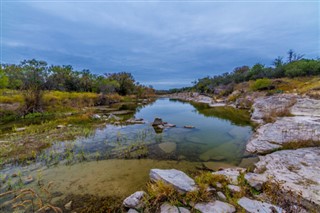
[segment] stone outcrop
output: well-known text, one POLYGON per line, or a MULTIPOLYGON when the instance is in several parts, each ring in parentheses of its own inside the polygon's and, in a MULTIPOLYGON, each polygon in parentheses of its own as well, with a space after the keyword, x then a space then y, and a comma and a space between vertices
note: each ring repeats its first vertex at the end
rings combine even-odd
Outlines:
POLYGON ((296 104, 292 107, 291 112, 291 114, 295 115, 304 116, 315 116, 320 117, 320 100, 305 98, 302 98, 298 99, 296 104))
POLYGON ((181 192, 187 192, 192 191, 197 189, 196 185, 193 179, 192 179, 187 175, 183 172, 175 169, 164 170, 160 169, 151 169, 149 174, 150 178, 152 181, 156 181, 161 180, 168 184, 172 185, 175 188, 181 192))
POLYGON ((203 213, 232 213, 236 211, 235 207, 227 203, 220 201, 212 201, 214 202, 204 203, 200 203, 196 204, 194 208, 198 210, 203 213))
POLYGON ((239 205, 247 211, 245 212, 252 213, 261 213, 259 212, 268 213, 281 213, 286 212, 281 208, 276 206, 268 203, 250 199, 245 197, 242 198, 238 200, 238 202, 239 205))
POLYGON ((293 142, 302 143, 309 141, 320 141, 320 119, 316 117, 300 116, 296 116, 292 117, 284 117, 280 118, 275 122, 266 124, 257 129, 256 133, 252 136, 248 143, 246 147, 247 151, 254 153, 267 153, 272 151, 276 149, 282 148, 285 144, 293 142))
POLYGON ((281 113, 289 109, 296 103, 297 96, 296 95, 286 94, 280 94, 282 95, 277 95, 266 97, 261 97, 256 99, 252 107, 254 111, 253 112, 251 118, 254 121, 261 124, 264 123, 264 119, 267 117, 274 116, 277 114, 281 113))
MULTIPOLYGON (((320 168, 319 164, 320 160, 320 147, 314 147, 310 148, 305 148, 294 150, 284 150, 272 153, 265 156, 259 156, 260 160, 256 165, 255 173, 260 173, 271 180, 281 184, 283 192, 290 192, 299 197, 301 193, 301 196, 304 206, 308 206, 309 203, 314 204, 320 206, 320 168)), ((287 193, 287 197, 288 195, 291 193, 287 193)))

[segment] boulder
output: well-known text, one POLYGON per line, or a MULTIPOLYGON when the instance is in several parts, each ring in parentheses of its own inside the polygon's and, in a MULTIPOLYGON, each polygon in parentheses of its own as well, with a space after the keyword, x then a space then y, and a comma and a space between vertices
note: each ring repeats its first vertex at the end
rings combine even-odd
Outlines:
POLYGON ((293 142, 300 143, 304 143, 307 141, 320 141, 320 119, 316 117, 297 116, 293 117, 282 117, 277 120, 273 123, 269 123, 258 128, 255 134, 251 137, 246 146, 246 151, 253 153, 267 153, 273 151, 282 147, 289 143, 293 142))
POLYGON ((311 148, 305 148, 294 150, 285 150, 279 151, 263 156, 259 156, 260 160, 256 165, 255 173, 259 173, 267 177, 272 177, 270 181, 280 184, 284 194, 283 198, 290 199, 291 195, 295 200, 299 199, 302 204, 308 208, 309 204, 314 207, 316 204, 320 209, 320 169, 319 165, 320 159, 320 147, 313 147, 311 148))
POLYGON ((232 184, 233 184, 237 185, 238 183, 238 177, 240 174, 240 173, 245 171, 245 169, 241 168, 230 168, 226 169, 219 171, 211 173, 213 174, 217 174, 225 176, 228 181, 232 184))
POLYGON ((244 177, 248 184, 252 187, 259 191, 261 190, 264 183, 267 182, 267 179, 265 175, 258 174, 254 173, 246 173, 244 177))
POLYGON ((207 203, 200 203, 196 204, 194 208, 198 210, 203 213, 232 213, 236 211, 235 207, 227 203, 220 201, 216 200, 218 201, 215 201, 207 203))
POLYGON ((156 181, 161 180, 168 184, 172 185, 175 188, 181 192, 187 192, 192 191, 197 189, 196 185, 193 179, 192 179, 187 175, 183 172, 175 169, 164 170, 160 169, 151 169, 149 174, 150 178, 152 181, 156 181))
POLYGON ((138 191, 134 193, 128 197, 123 201, 123 205, 128 208, 141 208, 143 206, 143 202, 142 200, 146 193, 143 191, 138 191))
POLYGON ((245 197, 242 197, 242 198, 238 200, 238 204, 243 208, 249 213, 262 213, 260 212, 267 213, 281 213, 286 212, 281 208, 279 207, 268 203, 250 199, 245 197))
POLYGON ((181 207, 179 207, 173 206, 168 203, 165 203, 161 205, 160 209, 160 213, 190 213, 190 212, 187 208, 181 207))

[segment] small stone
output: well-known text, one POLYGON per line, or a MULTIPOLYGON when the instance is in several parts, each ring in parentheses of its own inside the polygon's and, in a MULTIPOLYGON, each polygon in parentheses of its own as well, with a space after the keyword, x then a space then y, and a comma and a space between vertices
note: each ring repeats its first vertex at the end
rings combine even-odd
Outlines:
POLYGON ((94 119, 101 119, 101 116, 97 114, 93 114, 91 117, 94 119))
POLYGON ((193 126, 189 125, 185 125, 184 128, 191 129, 196 128, 193 126))
POLYGON ((26 129, 26 127, 22 127, 20 128, 16 128, 15 131, 19 132, 27 130, 26 129))
POLYGON ((238 204, 248 212, 251 213, 257 213, 261 212, 268 213, 279 213, 286 212, 281 208, 279 207, 268 203, 255 200, 252 200, 246 197, 244 197, 238 200, 238 204))
POLYGON ((236 211, 235 207, 227 203, 219 201, 212 201, 214 202, 204 203, 199 203, 195 205, 195 209, 196 209, 203 213, 232 213, 236 211))
POLYGON ((233 184, 237 185, 238 183, 238 177, 240 174, 240 172, 244 172, 246 170, 242 168, 229 168, 227 169, 226 169, 219 171, 211 173, 213 174, 217 174, 225 176, 228 181, 230 181, 231 184, 233 184))
POLYGON ((24 184, 26 185, 34 181, 33 177, 31 175, 27 177, 24 179, 24 184))
POLYGON ((65 125, 57 125, 57 127, 55 128, 60 129, 65 128, 65 125))
POLYGON ((218 198, 223 201, 226 201, 228 199, 226 197, 222 192, 218 191, 217 194, 218 198))
POLYGON ((217 188, 222 188, 223 186, 221 183, 217 182, 216 185, 217 188))
POLYGON ((228 190, 229 188, 232 192, 237 193, 241 192, 241 188, 239 186, 233 185, 228 185, 227 188, 228 186, 228 190))
POLYGON ((71 201, 66 204, 64 206, 66 210, 71 210, 72 206, 72 201, 71 201))
POLYGON ((244 177, 246 181, 247 181, 249 185, 259 191, 261 190, 264 183, 267 182, 267 179, 265 175, 258 174, 254 173, 246 173, 244 177))
POLYGON ((127 213, 139 213, 137 210, 133 209, 129 209, 127 213))
POLYGON ((145 194, 145 192, 143 191, 138 191, 132 194, 123 201, 123 205, 128 208, 141 208, 143 206, 142 199, 145 194))
POLYGON ((179 207, 173 206, 168 203, 165 203, 161 205, 160 209, 160 213, 190 213, 190 212, 187 208, 181 207, 179 207))

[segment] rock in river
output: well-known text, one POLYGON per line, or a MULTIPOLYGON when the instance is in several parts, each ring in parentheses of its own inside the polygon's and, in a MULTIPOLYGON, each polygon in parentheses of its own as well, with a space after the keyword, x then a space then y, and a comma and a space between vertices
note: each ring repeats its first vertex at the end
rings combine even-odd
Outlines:
POLYGON ((174 152, 176 149, 176 145, 177 147, 176 143, 170 142, 163 142, 165 143, 161 143, 158 145, 161 150, 168 154, 174 152))
POLYGON ((163 124, 163 122, 161 118, 155 118, 153 124, 152 122, 152 126, 164 125, 163 124))
POLYGON ((152 181, 163 180, 165 183, 170 184, 175 188, 181 192, 187 192, 192 191, 197 189, 194 180, 192 179, 187 175, 183 172, 175 169, 164 170, 160 169, 151 169, 150 172, 149 176, 152 181))

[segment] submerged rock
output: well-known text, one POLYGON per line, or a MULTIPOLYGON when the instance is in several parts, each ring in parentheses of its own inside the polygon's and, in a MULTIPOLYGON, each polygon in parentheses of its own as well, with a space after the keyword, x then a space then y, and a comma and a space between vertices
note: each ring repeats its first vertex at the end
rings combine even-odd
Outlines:
POLYGON ((196 128, 193 126, 189 125, 185 125, 184 128, 191 129, 196 128))
POLYGON ((190 212, 187 208, 181 207, 173 206, 168 203, 165 203, 161 205, 160 209, 160 213, 190 213, 190 212))
POLYGON ((178 190, 182 192, 187 192, 192 191, 197 189, 194 180, 192 179, 187 175, 183 172, 175 169, 164 170, 160 169, 151 169, 149 175, 151 180, 154 181, 162 180, 166 183, 171 185, 178 190))
POLYGON ((267 203, 255 200, 252 200, 248 198, 244 197, 238 200, 238 204, 243 208, 249 213, 262 213, 260 212, 267 213, 281 213, 285 212, 283 209, 277 206, 267 203))
POLYGON ((314 147, 312 148, 306 148, 294 150, 285 150, 279 151, 263 156, 259 156, 260 160, 256 165, 255 173, 260 173, 266 177, 273 177, 269 180, 276 183, 280 183, 281 189, 285 195, 284 198, 290 199, 292 195, 294 200, 300 199, 303 205, 308 206, 311 202, 319 206, 320 206, 320 168, 319 164, 320 160, 320 147, 314 147))
POLYGON ((123 205, 128 208, 141 208, 143 205, 142 197, 143 199, 143 197, 146 193, 143 191, 138 191, 134 193, 128 197, 123 201, 123 205))
POLYGON ((165 143, 161 143, 158 145, 160 149, 164 152, 168 154, 173 152, 175 151, 177 146, 176 143, 170 142, 163 142, 165 143))
POLYGON ((320 141, 320 122, 319 118, 314 117, 297 116, 293 117, 285 117, 279 118, 276 122, 267 124, 258 128, 257 132, 253 135, 249 141, 246 146, 247 151, 254 153, 267 153, 276 149, 278 149, 286 145, 286 144, 294 142, 302 144, 311 141, 320 141))
POLYGON ((232 213, 236 211, 235 207, 227 203, 220 201, 212 201, 214 202, 204 203, 199 203, 195 205, 195 209, 196 209, 203 213, 232 213))

